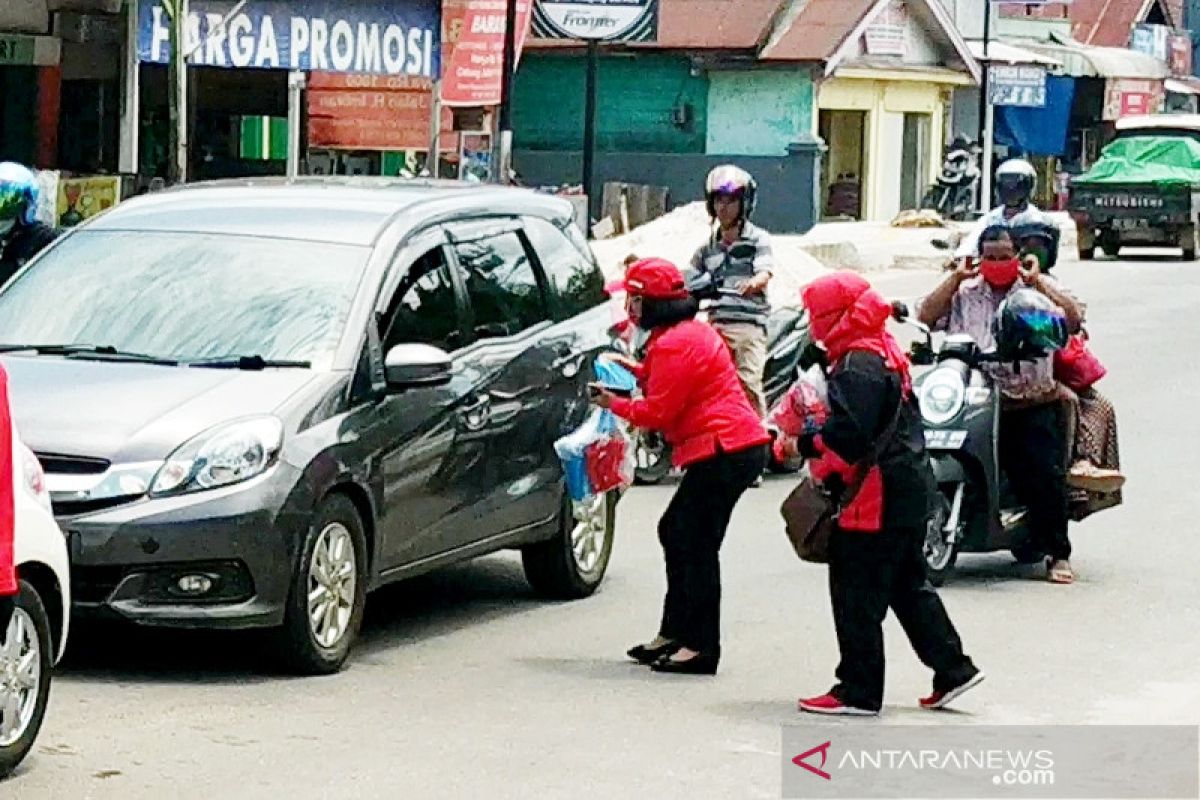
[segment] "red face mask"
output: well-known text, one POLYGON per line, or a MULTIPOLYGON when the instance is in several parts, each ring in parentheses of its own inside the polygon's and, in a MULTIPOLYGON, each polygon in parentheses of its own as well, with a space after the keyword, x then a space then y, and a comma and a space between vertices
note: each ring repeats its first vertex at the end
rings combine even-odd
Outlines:
POLYGON ((994 288, 1002 290, 1011 288, 1018 280, 1020 273, 1020 261, 1016 258, 1000 260, 985 259, 980 262, 980 273, 985 281, 994 288))

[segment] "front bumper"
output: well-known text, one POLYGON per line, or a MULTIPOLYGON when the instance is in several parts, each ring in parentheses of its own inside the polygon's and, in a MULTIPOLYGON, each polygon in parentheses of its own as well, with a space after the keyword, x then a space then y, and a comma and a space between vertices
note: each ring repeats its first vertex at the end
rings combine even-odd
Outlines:
POLYGON ((251 628, 281 625, 290 588, 296 552, 307 525, 307 515, 287 511, 289 478, 277 471, 240 486, 172 498, 146 499, 100 512, 59 519, 68 537, 72 569, 73 609, 77 614, 115 617, 146 625, 192 628, 251 628))

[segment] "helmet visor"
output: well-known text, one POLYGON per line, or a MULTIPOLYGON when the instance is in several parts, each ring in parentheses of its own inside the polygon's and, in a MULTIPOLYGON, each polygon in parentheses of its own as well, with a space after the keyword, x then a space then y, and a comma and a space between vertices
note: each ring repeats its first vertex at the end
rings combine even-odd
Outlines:
POLYGON ((17 221, 24 211, 25 203, 25 194, 16 187, 9 185, 0 185, 0 222, 17 221))

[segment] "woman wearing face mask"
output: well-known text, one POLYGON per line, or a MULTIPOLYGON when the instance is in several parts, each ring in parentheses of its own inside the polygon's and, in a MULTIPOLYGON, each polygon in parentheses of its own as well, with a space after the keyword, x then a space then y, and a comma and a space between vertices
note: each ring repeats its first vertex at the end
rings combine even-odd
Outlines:
POLYGON ((803 292, 803 302, 810 314, 812 334, 828 353, 828 416, 819 433, 799 437, 798 450, 809 459, 812 475, 844 503, 830 544, 829 585, 841 658, 836 674, 839 683, 828 693, 799 701, 801 711, 832 715, 875 715, 883 703, 885 666, 882 622, 891 608, 923 663, 934 671, 933 693, 918 702, 923 708, 942 708, 982 681, 983 676, 968 657, 938 595, 927 579, 923 548, 933 477, 926 454, 920 413, 913 396, 909 359, 885 327, 893 308, 862 277, 852 273, 839 273, 813 281, 803 292), (861 489, 846 498, 846 487, 861 478, 861 489), (877 463, 864 463, 879 451, 877 463))
MULTIPOLYGON (((1027 505, 1035 546, 1048 556, 1048 579, 1055 584, 1071 584, 1076 579, 1070 562, 1072 549, 1068 534, 1067 454, 1066 411, 1054 372, 1053 357, 1048 355, 1029 363, 983 365, 1001 391, 1000 461, 1019 498, 1027 505)), ((1084 313, 1081 304, 1053 278, 1041 272, 1036 257, 1021 262, 1009 228, 995 225, 981 234, 979 258, 961 266, 918 306, 918 319, 934 329, 971 336, 985 352, 996 348, 992 325, 999 308, 1012 292, 1025 287, 1041 292, 1063 310, 1072 333, 1079 332, 1084 313)))
POLYGON ((710 326, 695 320, 699 304, 689 293, 682 273, 672 264, 660 259, 646 259, 630 265, 624 282, 630 319, 649 334, 643 363, 619 356, 613 358, 635 372, 644 393, 640 399, 621 398, 595 386, 594 402, 642 429, 660 431, 671 446, 674 464, 686 472, 658 527, 666 563, 667 591, 658 636, 649 643, 632 648, 627 655, 659 672, 699 675, 715 675, 721 655, 719 623, 721 590, 719 552, 736 503, 765 469, 770 438, 741 385, 730 350, 720 335, 710 326))

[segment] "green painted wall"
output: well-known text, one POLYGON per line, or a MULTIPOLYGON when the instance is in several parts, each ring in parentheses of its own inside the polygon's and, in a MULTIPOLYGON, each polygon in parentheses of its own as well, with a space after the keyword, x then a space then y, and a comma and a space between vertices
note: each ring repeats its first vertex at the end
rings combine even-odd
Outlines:
MULTIPOLYGON (((628 56, 602 56, 598 73, 597 150, 606 151, 681 153, 705 153, 707 129, 708 81, 704 75, 692 76, 688 58, 666 54, 640 53, 628 56), (688 103, 692 108, 692 121, 682 128, 672 123, 672 108, 688 103)), ((515 80, 513 96, 514 146, 523 150, 582 150, 585 99, 586 59, 578 55, 524 53, 515 80)))
POLYGON ((814 86, 807 68, 783 71, 773 70, 710 72, 706 152, 713 154, 757 156, 784 156, 790 144, 811 139, 815 101, 814 86))

